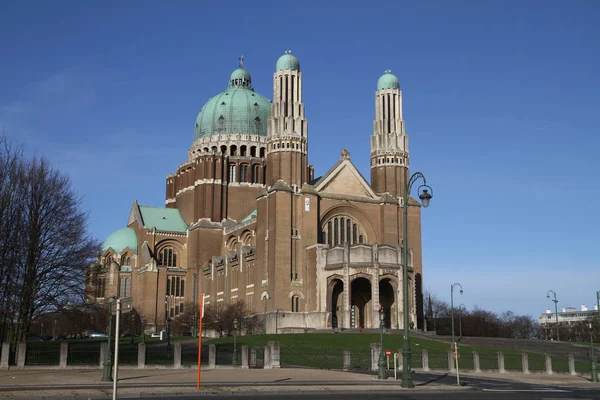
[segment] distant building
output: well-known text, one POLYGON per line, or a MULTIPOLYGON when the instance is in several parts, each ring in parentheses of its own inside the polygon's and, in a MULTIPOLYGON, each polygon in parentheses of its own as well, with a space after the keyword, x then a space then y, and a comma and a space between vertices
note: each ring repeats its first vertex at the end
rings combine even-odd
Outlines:
MULTIPOLYGON (((598 305, 594 305, 592 310, 588 309, 585 305, 581 305, 581 310, 578 310, 574 307, 566 307, 562 308, 562 312, 558 311, 558 323, 568 325, 578 322, 587 321, 598 316, 598 305)), ((549 308, 539 318, 539 323, 541 326, 554 325, 557 323, 556 313, 553 313, 549 308)))
MULTIPOLYGON (((228 81, 226 90, 208 100, 197 115, 191 147, 174 173, 167 175, 165 207, 147 207, 134 201, 125 227, 116 231, 105 240, 95 269, 88 272, 87 288, 89 301, 103 303, 111 296, 132 297, 134 308, 143 319, 148 330, 160 330, 166 319, 180 315, 204 293, 207 306, 243 300, 254 313, 265 315, 267 332, 330 328, 375 328, 379 326, 379 310, 383 307, 386 327, 403 328, 402 264, 403 208, 408 206, 408 313, 411 327, 422 327, 423 300, 420 203, 412 198, 404 205, 403 192, 409 176, 408 138, 402 113, 403 101, 398 79, 389 70, 379 78, 373 94, 374 116, 370 146, 361 156, 370 158, 370 183, 355 167, 347 150, 343 149, 338 162, 318 178, 308 160, 308 127, 303 100, 303 77, 298 59, 288 51, 278 59, 273 74, 273 99, 269 100, 254 91, 250 75, 241 62, 228 81)), ((337 85, 352 85, 337 71, 332 73, 330 85, 319 89, 333 94, 337 85)), ((330 132, 340 141, 345 139, 346 132, 330 132)), ((342 112, 330 118, 353 118, 347 113, 342 112)), ((160 154, 147 155, 149 163, 160 154)))

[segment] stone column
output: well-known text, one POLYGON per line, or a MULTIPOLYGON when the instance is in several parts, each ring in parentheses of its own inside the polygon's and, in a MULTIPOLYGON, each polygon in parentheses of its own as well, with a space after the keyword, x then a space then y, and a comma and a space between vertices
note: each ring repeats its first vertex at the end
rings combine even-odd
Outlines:
POLYGON ((525 374, 529 374, 530 373, 529 369, 528 360, 528 354, 526 353, 521 353, 522 372, 525 374))
POLYGON ((379 294, 379 267, 377 262, 373 270, 375 271, 372 276, 371 281, 371 328, 375 329, 380 327, 379 316, 380 301, 379 294))
POLYGON ((381 349, 381 347, 379 343, 371 343, 370 347, 371 363, 371 370, 374 371, 378 371, 378 362, 381 349))
POLYGON ((2 349, 0 361, 0 369, 4 370, 8 370, 9 368, 9 364, 10 346, 11 346, 9 342, 3 342, 2 347, 2 349))
POLYGON ((569 370, 569 374, 574 376, 574 375, 578 374, 576 373, 575 364, 575 360, 573 355, 568 355, 568 362, 569 370))
POLYGON ((141 369, 145 368, 146 344, 144 343, 139 343, 138 346, 138 368, 141 369))
POLYGON ((547 354, 545 356, 545 361, 546 373, 549 374, 553 374, 552 367, 552 360, 551 355, 547 354))
POLYGON ((267 346, 264 346, 264 355, 263 368, 266 369, 270 369, 272 368, 271 361, 271 348, 269 345, 265 345, 267 346))
POLYGON ((107 351, 107 344, 106 342, 102 342, 100 346, 100 358, 99 363, 100 367, 103 367, 107 351))
POLYGON ((241 349, 241 368, 244 369, 249 369, 248 354, 249 353, 247 345, 243 345, 241 349))
POLYGON ((209 344, 209 351, 208 368, 211 369, 215 369, 216 367, 216 346, 213 344, 209 344))
POLYGON ((507 372, 505 370, 504 354, 501 352, 497 352, 498 370, 499 373, 503 373, 507 372))
POLYGON ((17 352, 17 369, 21 370, 24 369, 26 358, 26 350, 27 344, 25 343, 18 343, 17 352))
POLYGON ((479 353, 474 351, 472 352, 473 360, 474 371, 479 373, 480 372, 481 372, 480 364, 480 360, 479 353))
POLYGON ((59 365, 61 369, 66 369, 67 367, 68 353, 68 342, 62 342, 61 341, 60 346, 59 365))
POLYGON ((351 285, 349 277, 349 272, 347 266, 343 272, 343 294, 344 292, 343 299, 343 328, 347 329, 351 328, 351 285))
POLYGON ((174 367, 175 369, 179 369, 181 368, 182 356, 182 348, 181 343, 175 343, 174 346, 174 367))
POLYGON ((251 350, 250 348, 250 367, 256 367, 257 365, 257 355, 256 348, 252 348, 251 350))
POLYGON ((351 352, 347 350, 344 350, 343 353, 343 370, 345 371, 349 371, 351 368, 351 352))
POLYGON ((271 354, 270 353, 271 367, 274 368, 280 368, 280 345, 278 341, 269 341, 270 350, 271 354))
POLYGON ((423 349, 421 353, 422 361, 422 365, 423 371, 430 371, 429 364, 428 349, 423 349))

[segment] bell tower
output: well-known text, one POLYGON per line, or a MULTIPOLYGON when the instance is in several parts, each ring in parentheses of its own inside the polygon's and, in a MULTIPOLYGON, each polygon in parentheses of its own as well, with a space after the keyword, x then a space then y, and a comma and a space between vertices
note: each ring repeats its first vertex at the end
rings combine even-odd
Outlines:
POLYGON ((374 191, 379 194, 386 192, 390 193, 393 197, 398 198, 403 196, 403 190, 408 178, 409 161, 408 144, 408 138, 405 132, 404 121, 402 117, 402 93, 399 86, 399 79, 387 69, 384 74, 379 78, 375 98, 375 116, 373 132, 371 136, 371 185, 374 191))
POLYGON ((310 181, 308 160, 307 121, 304 115, 304 105, 302 101, 302 76, 298 59, 288 50, 277 61, 273 84, 273 102, 271 106, 271 114, 267 124, 267 174, 266 183, 268 188, 280 179, 293 188, 300 189, 304 183, 310 181))

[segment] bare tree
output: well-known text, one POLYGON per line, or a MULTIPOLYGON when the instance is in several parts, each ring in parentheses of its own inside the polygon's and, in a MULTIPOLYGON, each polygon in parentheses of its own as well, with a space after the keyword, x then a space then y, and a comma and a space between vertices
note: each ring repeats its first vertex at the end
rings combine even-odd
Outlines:
POLYGON ((426 317, 428 324, 432 326, 434 331, 438 329, 437 328, 438 320, 443 317, 447 317, 450 313, 450 305, 446 301, 442 300, 433 293, 428 290, 426 290, 424 294, 424 308, 426 311, 426 317))
POLYGON ((55 311, 69 302, 78 303, 83 299, 85 269, 99 252, 99 243, 87 234, 87 215, 81 211, 81 200, 76 195, 67 176, 51 166, 43 157, 25 160, 20 149, 15 150, 5 138, 0 138, 0 221, 0 308, 3 340, 22 341, 27 337, 32 320, 44 313, 55 311))

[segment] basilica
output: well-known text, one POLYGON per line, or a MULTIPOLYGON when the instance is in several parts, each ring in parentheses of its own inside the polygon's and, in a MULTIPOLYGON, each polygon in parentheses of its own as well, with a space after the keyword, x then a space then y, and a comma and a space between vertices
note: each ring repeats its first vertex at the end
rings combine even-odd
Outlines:
POLYGON ((409 152, 402 111, 402 94, 397 77, 388 70, 379 78, 374 93, 374 118, 370 144, 370 183, 355 167, 348 151, 340 147, 339 160, 321 176, 315 177, 314 168, 309 162, 309 132, 303 99, 303 76, 298 58, 287 50, 275 63, 272 101, 254 91, 250 74, 241 63, 231 74, 224 91, 210 98, 201 108, 195 122, 193 140, 183 163, 171 174, 167 174, 165 207, 144 206, 134 200, 125 226, 106 238, 95 268, 89 270, 86 282, 88 301, 102 303, 112 296, 132 298, 133 307, 144 319, 147 332, 163 329, 167 317, 175 318, 197 302, 203 293, 206 305, 243 300, 253 313, 265 318, 266 333, 304 332, 321 329, 379 328, 379 311, 383 311, 386 328, 403 329, 402 257, 403 211, 407 206, 409 328, 423 327, 423 300, 420 203, 411 197, 404 205, 404 189, 409 175, 409 152))

